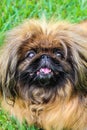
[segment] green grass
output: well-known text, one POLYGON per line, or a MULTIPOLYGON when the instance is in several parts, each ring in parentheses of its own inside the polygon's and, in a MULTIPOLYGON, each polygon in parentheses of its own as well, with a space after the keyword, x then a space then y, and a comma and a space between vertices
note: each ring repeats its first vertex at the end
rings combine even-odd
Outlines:
POLYGON ((39 19, 42 15, 43 14, 48 18, 50 18, 52 16, 57 17, 59 19, 66 19, 73 22, 77 22, 87 18, 87 0, 25 0, 13 0, 1 0, 0 3, 0 15, 1 13, 0 22, 0 31, 3 32, 7 30, 12 28, 13 27, 18 24, 26 18, 37 17, 39 17, 39 19))
MULTIPOLYGON (((4 34, 6 31, 14 27, 23 21, 24 19, 29 18, 35 17, 36 18, 42 18, 40 17, 44 14, 48 20, 49 19, 52 17, 55 17, 60 20, 67 20, 71 22, 78 22, 87 19, 87 0, 0 0, 0 45, 2 45, 3 44, 4 34)), ((21 125, 12 117, 8 116, 8 114, 2 110, 0 108, 0 130, 36 130, 33 126, 31 127, 27 127, 26 123, 24 123, 21 125)))
POLYGON ((0 110, 0 130, 39 130, 34 128, 36 127, 32 126, 31 127, 29 126, 24 122, 21 124, 20 125, 19 121, 12 116, 11 116, 6 112, 4 110, 0 110))

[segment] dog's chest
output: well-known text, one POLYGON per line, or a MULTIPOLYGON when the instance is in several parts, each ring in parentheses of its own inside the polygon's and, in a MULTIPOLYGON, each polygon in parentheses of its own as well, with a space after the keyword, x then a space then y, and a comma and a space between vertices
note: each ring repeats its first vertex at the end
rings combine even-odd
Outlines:
POLYGON ((45 109, 43 105, 30 105, 30 117, 33 123, 34 124, 38 126, 40 126, 42 123, 42 117, 44 110, 45 109))

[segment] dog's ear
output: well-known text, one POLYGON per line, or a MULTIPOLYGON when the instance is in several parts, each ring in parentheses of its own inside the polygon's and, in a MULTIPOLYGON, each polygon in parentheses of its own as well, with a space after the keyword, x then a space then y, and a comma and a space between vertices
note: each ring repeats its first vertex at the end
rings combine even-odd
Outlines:
MULTIPOLYGON (((77 71, 77 78, 78 76, 77 84, 76 86, 79 91, 80 89, 80 92, 83 92, 87 94, 87 30, 84 30, 84 26, 83 28, 77 25, 73 25, 72 29, 70 30, 69 35, 70 39, 67 40, 70 40, 68 45, 69 45, 70 48, 72 53, 72 57, 74 62, 73 62, 75 70, 77 71)), ((87 26, 87 23, 86 24, 87 26)))
MULTIPOLYGON (((75 84, 77 89, 81 91, 79 92, 83 92, 83 90, 86 94, 87 92, 87 28, 85 30, 84 27, 79 24, 68 24, 64 23, 66 24, 62 23, 64 24, 60 26, 61 28, 59 29, 59 25, 57 29, 58 38, 60 38, 61 42, 61 43, 65 44, 67 48, 67 52, 69 52, 68 55, 71 60, 72 61, 68 61, 73 63, 71 63, 73 66, 73 68, 76 73, 75 76, 75 82, 76 80, 75 84), (66 28, 63 28, 64 27, 66 28)), ((87 27, 87 23, 86 22, 86 27, 87 27)))
POLYGON ((22 30, 18 27, 6 33, 5 43, 4 44, 1 48, 0 53, 0 87, 3 94, 8 97, 14 96, 15 92, 14 93, 15 84, 15 80, 14 75, 15 77, 16 70, 18 59, 18 50, 24 39, 22 32, 22 30))
POLYGON ((3 47, 1 48, 4 48, 0 50, 0 85, 1 89, 5 95, 9 96, 10 95, 14 95, 12 91, 13 91, 15 83, 14 84, 15 80, 14 78, 16 71, 17 64, 18 62, 19 54, 18 52, 21 45, 25 43, 25 41, 29 40, 29 38, 34 34, 32 33, 37 33, 36 29, 38 29, 37 25, 35 21, 36 20, 27 20, 29 21, 25 21, 24 23, 10 31, 9 30, 6 34, 5 43, 3 47))
POLYGON ((81 92, 85 91, 83 92, 87 93, 87 38, 86 38, 82 36, 78 37, 78 38, 77 42, 75 39, 74 47, 72 47, 73 58, 75 59, 75 67, 77 71, 78 76, 77 89, 81 91, 81 92))
POLYGON ((80 23, 80 27, 78 26, 79 29, 81 26, 82 31, 80 33, 81 38, 79 38, 79 43, 77 45, 77 49, 79 57, 79 62, 78 66, 80 71, 79 70, 80 75, 79 78, 80 78, 79 82, 79 86, 81 89, 81 91, 85 91, 86 95, 87 93, 87 21, 80 23))

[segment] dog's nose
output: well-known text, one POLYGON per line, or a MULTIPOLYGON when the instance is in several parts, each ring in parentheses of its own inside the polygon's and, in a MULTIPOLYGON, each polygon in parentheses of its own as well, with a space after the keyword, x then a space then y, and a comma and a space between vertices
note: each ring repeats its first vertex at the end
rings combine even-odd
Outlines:
POLYGON ((51 62, 50 60, 50 56, 47 54, 43 54, 41 57, 41 63, 43 67, 49 67, 51 62))
POLYGON ((51 57, 50 56, 46 54, 44 54, 40 57, 43 59, 47 59, 51 57))

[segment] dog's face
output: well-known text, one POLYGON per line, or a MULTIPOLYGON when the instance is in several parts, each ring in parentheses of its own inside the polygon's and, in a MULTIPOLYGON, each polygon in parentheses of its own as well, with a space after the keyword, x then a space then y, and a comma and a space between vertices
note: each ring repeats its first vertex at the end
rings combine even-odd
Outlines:
POLYGON ((29 39, 20 47, 19 52, 20 57, 19 59, 19 63, 17 67, 17 71, 16 75, 18 84, 19 85, 19 89, 23 89, 20 91, 23 92, 23 98, 26 94, 28 96, 28 98, 35 97, 34 101, 37 100, 36 97, 37 96, 40 97, 40 93, 43 98, 41 102, 48 102, 52 97, 56 95, 58 90, 61 89, 65 90, 64 89, 65 86, 69 80, 72 85, 75 81, 75 74, 74 69, 72 63, 73 63, 72 59, 72 55, 67 49, 66 45, 58 41, 60 40, 56 38, 56 37, 52 39, 52 36, 48 36, 47 37, 43 34, 42 36, 39 36, 39 40, 37 35, 34 39, 33 40, 33 41, 29 39), (35 92, 35 91, 37 92, 35 96, 35 92), (50 38, 51 37, 51 41, 50 38), (31 97, 30 96, 31 94, 31 97))
MULTIPOLYGON (((13 43, 10 46, 8 50, 9 51, 8 56, 7 66, 5 81, 6 82, 8 83, 6 80, 9 80, 9 84, 10 87, 8 87, 12 96, 17 94, 20 97, 28 101, 28 100, 34 103, 38 104, 47 103, 57 97, 61 97, 62 98, 70 96, 70 98, 73 94, 77 93, 82 90, 82 86, 80 91, 79 84, 79 83, 83 82, 84 79, 84 82, 86 78, 85 75, 83 80, 81 76, 81 72, 86 75, 86 54, 86 50, 83 46, 79 45, 79 41, 80 43, 84 42, 84 47, 86 44, 82 37, 79 36, 82 35, 76 32, 78 30, 74 30, 72 26, 68 25, 61 24, 52 26, 51 29, 48 27, 43 28, 41 24, 37 23, 37 26, 35 23, 31 22, 30 26, 26 24, 26 28, 25 30, 25 25, 22 29, 20 26, 19 30, 14 30, 14 33, 18 33, 13 37, 19 35, 17 41, 16 41, 14 37, 14 40, 10 39, 13 43), (13 82, 13 86, 15 87, 11 87, 13 82)), ((87 89, 84 87, 83 92, 87 89)))

